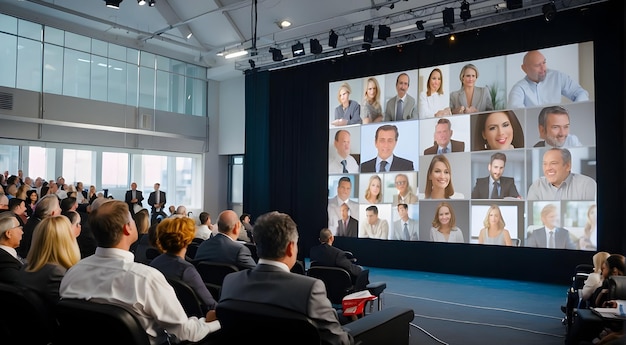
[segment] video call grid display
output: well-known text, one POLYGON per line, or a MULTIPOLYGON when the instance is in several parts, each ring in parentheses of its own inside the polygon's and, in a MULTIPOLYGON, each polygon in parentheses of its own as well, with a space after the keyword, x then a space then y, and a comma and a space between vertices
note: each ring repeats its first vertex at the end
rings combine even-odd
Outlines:
POLYGON ((593 99, 593 81, 585 83, 579 79, 580 65, 593 66, 592 43, 588 42, 539 50, 546 58, 547 67, 567 74, 589 94, 589 101, 573 102, 563 97, 562 102, 530 107, 508 108, 508 96, 513 85, 526 76, 521 67, 525 52, 497 57, 333 82, 329 84, 329 171, 328 180, 329 202, 328 208, 329 228, 338 236, 373 237, 385 240, 443 241, 434 228, 435 213, 443 201, 454 214, 456 226, 447 240, 467 243, 488 244, 492 238, 481 238, 480 233, 492 205, 496 205, 508 231, 511 245, 546 247, 548 241, 544 223, 557 227, 555 248, 596 250, 595 214, 596 202, 595 177, 595 119, 593 99), (538 115, 543 108, 557 105, 564 107, 569 115, 569 137, 564 146, 571 154, 571 173, 588 176, 586 188, 594 187, 592 193, 577 192, 570 196, 547 199, 532 192, 529 199, 531 185, 544 176, 544 154, 551 158, 550 145, 539 147, 544 140, 540 137, 538 115), (489 97, 494 110, 455 114, 455 109, 439 117, 424 113, 422 103, 429 75, 434 68, 441 70, 443 94, 439 97, 449 101, 451 93, 461 89, 460 72, 466 64, 473 64, 478 72, 475 87, 490 87, 489 97), (340 93, 349 85, 348 98, 363 111, 369 78, 375 78, 379 86, 379 101, 383 119, 374 123, 345 124, 336 122, 336 108, 340 107, 340 93), (480 120, 495 112, 514 114, 509 123, 516 146, 498 149, 486 147, 480 120), (402 159, 402 171, 375 172, 373 162, 379 150, 375 140, 377 128, 390 125, 397 127, 398 137, 392 155, 402 159), (449 163, 454 193, 445 199, 426 198, 427 172, 433 158, 442 154, 449 163), (402 72, 408 76, 409 82, 405 92, 415 100, 413 110, 404 109, 404 114, 412 114, 413 118, 397 121, 384 118, 388 100, 397 95, 396 82, 402 72), (493 153, 503 153, 506 159, 500 182, 500 193, 511 193, 511 183, 519 196, 493 200, 483 192, 490 173, 489 168, 493 153), (438 122, 442 117, 450 121, 452 152, 435 154, 438 122), (340 226, 341 210, 337 197, 338 192, 346 193, 345 185, 340 192, 339 181, 343 177, 349 178, 349 226, 340 226), (399 178, 413 193, 406 199, 409 229, 408 234, 403 228, 397 204, 402 202, 396 182, 399 178), (346 132, 349 133, 349 153, 354 160, 348 173, 343 173, 336 147, 343 144, 334 139, 338 131, 342 131, 340 139, 346 146, 346 132), (376 206, 379 220, 375 235, 365 229, 372 206, 376 206), (372 180, 379 184, 380 199, 371 201, 366 200, 366 192, 372 180), (413 165, 413 169, 407 168, 407 161, 413 165))

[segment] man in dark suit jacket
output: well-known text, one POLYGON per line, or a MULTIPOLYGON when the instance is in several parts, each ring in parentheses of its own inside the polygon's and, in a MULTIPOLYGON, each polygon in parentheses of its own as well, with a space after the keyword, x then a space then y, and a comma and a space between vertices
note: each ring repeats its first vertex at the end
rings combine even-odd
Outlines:
POLYGON ((486 177, 476 179, 476 184, 472 192, 472 199, 502 199, 506 197, 522 198, 516 188, 513 178, 502 176, 506 162, 506 155, 497 151, 496 153, 492 154, 488 168, 490 175, 486 177))
POLYGON ((453 140, 451 138, 453 134, 453 130, 451 128, 451 123, 449 119, 445 118, 438 119, 435 129, 434 138, 434 145, 424 150, 424 155, 433 154, 443 154, 451 152, 464 152, 465 144, 464 142, 453 140))
POLYGON ((236 265, 241 269, 254 268, 256 264, 249 249, 244 244, 237 241, 240 231, 244 231, 243 227, 236 213, 231 210, 227 210, 220 213, 218 217, 218 233, 214 236, 202 242, 197 251, 194 259, 197 261, 208 261, 226 263, 236 265))
POLYGON ((160 183, 154 183, 154 191, 150 193, 149 197, 148 202, 151 207, 151 223, 154 224, 157 222, 157 218, 160 214, 163 218, 167 218, 167 214, 164 211, 164 206, 166 203, 166 193, 159 190, 160 186, 160 183))
POLYGON ((361 166, 361 172, 364 173, 378 172, 399 171, 415 171, 413 162, 409 160, 396 156, 393 154, 399 135, 397 127, 394 125, 383 125, 377 128, 375 138, 375 145, 378 152, 377 157, 365 162, 361 166))
POLYGON ((320 240, 320 245, 315 246, 310 249, 310 261, 316 265, 335 267, 343 268, 350 273, 353 284, 356 282, 356 278, 363 270, 362 266, 354 264, 346 255, 346 252, 333 246, 334 238, 331 231, 327 228, 325 228, 320 231, 319 242, 320 240))
POLYGON ((358 237, 358 220, 350 216, 349 211, 349 206, 345 203, 341 205, 341 211, 342 219, 338 220, 337 236, 354 237, 358 237))
POLYGON ((133 216, 135 213, 135 205, 139 205, 139 206, 143 207, 142 202, 144 199, 142 195, 142 191, 138 191, 137 189, 137 185, 134 181, 132 184, 131 182, 131 190, 126 191, 125 196, 125 201, 128 205, 131 213, 133 216))
POLYGON ((19 246, 23 232, 16 218, 8 212, 5 212, 0 215, 0 247, 0 261, 0 282, 2 283, 13 284, 19 282, 20 271, 23 265, 23 264, 15 249, 19 246))
POLYGON ((544 226, 533 231, 526 240, 525 246, 529 247, 546 248, 577 249, 576 244, 572 241, 568 230, 564 228, 558 227, 559 223, 559 213, 557 207, 553 204, 547 204, 541 211, 541 220, 544 226), (550 246, 549 239, 551 234, 554 238, 554 247, 550 246))
POLYGON ((256 220, 253 232, 255 240, 258 246, 259 265, 255 268, 229 274, 225 277, 221 291, 220 302, 228 300, 239 300, 265 303, 285 308, 302 314, 309 318, 318 330, 323 343, 344 345, 353 343, 352 337, 339 323, 337 314, 327 297, 324 283, 320 280, 304 275, 291 273, 290 270, 296 263, 298 251, 298 233, 296 225, 288 215, 276 212, 271 212, 260 217, 256 220))

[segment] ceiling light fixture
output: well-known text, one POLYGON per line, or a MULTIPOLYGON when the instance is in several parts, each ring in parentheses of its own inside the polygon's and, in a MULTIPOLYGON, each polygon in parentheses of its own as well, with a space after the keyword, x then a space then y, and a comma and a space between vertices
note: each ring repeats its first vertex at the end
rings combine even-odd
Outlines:
POLYGON ((431 31, 426 31, 425 34, 425 41, 427 45, 431 45, 434 44, 435 40, 435 36, 433 32, 431 31))
POLYGON ((321 54, 323 50, 323 48, 318 39, 310 39, 310 52, 314 54, 321 54))
POLYGON ((380 24, 378 28, 378 39, 385 40, 390 37, 391 29, 389 26, 380 24))
POLYGON ((146 1, 144 0, 137 0, 138 4, 138 5, 142 6, 146 4, 146 1))
POLYGON ((270 46, 269 51, 272 55, 272 60, 276 62, 282 61, 283 59, 282 51, 281 50, 276 48, 271 47, 270 46))
POLYGON ((293 24, 289 21, 287 20, 284 20, 276 22, 277 26, 281 29, 283 29, 291 26, 293 24))
POLYGON ((364 29, 364 34, 363 41, 368 43, 372 43, 373 42, 374 26, 372 25, 366 25, 364 29))
POLYGON ((124 0, 105 0, 106 7, 115 9, 119 9, 120 3, 124 0))
POLYGON ((299 41, 295 44, 291 46, 292 50, 293 57, 297 57, 305 55, 304 45, 300 42, 299 41))
POLYGON ((452 8, 446 8, 442 11, 443 17, 443 21, 444 27, 448 27, 452 30, 453 29, 454 17, 454 9, 452 8))
POLYGON ((555 18, 557 11, 554 1, 550 1, 549 3, 543 5, 542 10, 544 17, 545 21, 547 22, 551 22, 555 18))
POLYGON ((240 50, 242 51, 238 51, 226 54, 224 57, 227 59, 229 59, 238 57, 243 56, 248 54, 248 51, 246 50, 240 50))
POLYGON ((156 1, 154 0, 149 0, 149 4, 148 2, 149 7, 154 7, 156 3, 156 1))
POLYGON ((416 24, 418 30, 424 30, 424 27, 425 21, 421 20, 417 20, 415 24, 416 24))
POLYGON ((460 18, 464 21, 466 21, 471 18, 471 14, 470 7, 469 3, 465 0, 463 0, 460 7, 461 11, 460 14, 460 18))
POLYGON ((335 48, 337 47, 338 39, 338 35, 333 31, 335 30, 331 30, 329 34, 329 41, 328 43, 330 47, 335 48))

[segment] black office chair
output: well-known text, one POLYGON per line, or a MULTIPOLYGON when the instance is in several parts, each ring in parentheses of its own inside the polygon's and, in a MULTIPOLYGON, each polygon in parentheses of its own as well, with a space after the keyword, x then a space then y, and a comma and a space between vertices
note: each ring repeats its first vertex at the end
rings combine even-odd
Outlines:
POLYGON ((252 257, 255 262, 258 262, 259 258, 257 252, 256 244, 248 242, 247 242, 243 244, 250 250, 252 257))
POLYGON ((2 312, 0 312, 0 339, 3 344, 22 344, 45 345, 53 341, 54 335, 57 330, 57 325, 54 315, 53 306, 49 304, 35 291, 15 285, 0 283, 0 304, 2 307, 2 312))
POLYGON ((196 261, 195 265, 203 281, 216 300, 218 300, 221 293, 221 287, 225 276, 231 273, 239 271, 238 267, 231 264, 207 261, 196 261))
POLYGON ((608 284, 609 282, 609 298, 612 300, 626 300, 626 276, 613 275, 609 277, 608 284))
POLYGON ((304 275, 306 274, 306 272, 304 264, 301 260, 297 260, 293 267, 292 267, 290 271, 293 273, 304 275))
POLYGON ((200 244, 193 242, 192 242, 187 246, 186 257, 191 261, 195 259, 195 256, 199 247, 200 244))
POLYGON ((56 314, 60 327, 57 343, 65 345, 82 345, 88 343, 92 345, 108 345, 113 344, 136 345, 150 345, 149 337, 138 319, 133 312, 119 305, 91 302, 86 300, 72 299, 63 299, 57 304, 56 314), (87 340, 84 335, 90 335, 87 340))
POLYGON ((583 287, 585 281, 593 270, 593 265, 587 264, 578 264, 575 268, 572 278, 571 284, 567 291, 566 304, 561 309, 566 313, 561 322, 569 328, 572 326, 573 315, 576 308, 582 309, 583 308, 587 308, 586 301, 582 300, 579 292, 583 287))
POLYGON ((202 303, 193 289, 185 282, 177 278, 169 276, 166 276, 167 281, 174 288, 176 295, 182 306, 188 316, 204 317, 206 315, 205 310, 207 308, 203 306, 202 303))
POLYGON ((307 271, 307 275, 321 280, 324 282, 327 292, 327 296, 328 298, 336 309, 340 309, 341 307, 342 301, 345 296, 355 291, 351 276, 349 272, 339 267, 319 266, 312 263, 311 267, 307 271))

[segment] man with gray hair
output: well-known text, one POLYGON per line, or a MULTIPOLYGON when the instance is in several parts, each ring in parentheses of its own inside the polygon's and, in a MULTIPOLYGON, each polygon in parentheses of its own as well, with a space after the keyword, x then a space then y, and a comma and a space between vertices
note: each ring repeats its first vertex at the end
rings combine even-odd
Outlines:
POLYGON ((11 284, 19 282, 19 273, 23 265, 23 259, 18 254, 16 249, 20 244, 23 232, 22 228, 16 218, 10 212, 0 213, 0 282, 11 284))
POLYGON ((18 249, 18 254, 22 257, 27 257, 28 252, 30 249, 33 233, 35 228, 44 218, 53 216, 60 215, 62 211, 60 207, 59 197, 55 194, 49 194, 44 196, 37 202, 33 216, 30 217, 24 226, 23 230, 24 232, 22 240, 18 249))
POLYGON ((226 263, 235 265, 240 268, 251 268, 256 267, 256 263, 252 257, 251 251, 242 243, 237 241, 240 232, 243 231, 243 226, 237 214, 231 210, 226 210, 219 214, 217 223, 218 227, 218 233, 214 236, 202 242, 197 251, 194 259, 197 261, 208 261, 226 263))
POLYGON ((564 108, 560 106, 550 106, 542 109, 538 116, 538 127, 540 138, 545 140, 535 143, 534 147, 544 147, 547 145, 554 147, 570 147, 583 146, 577 136, 569 133, 570 127, 570 119, 568 111, 564 108))

